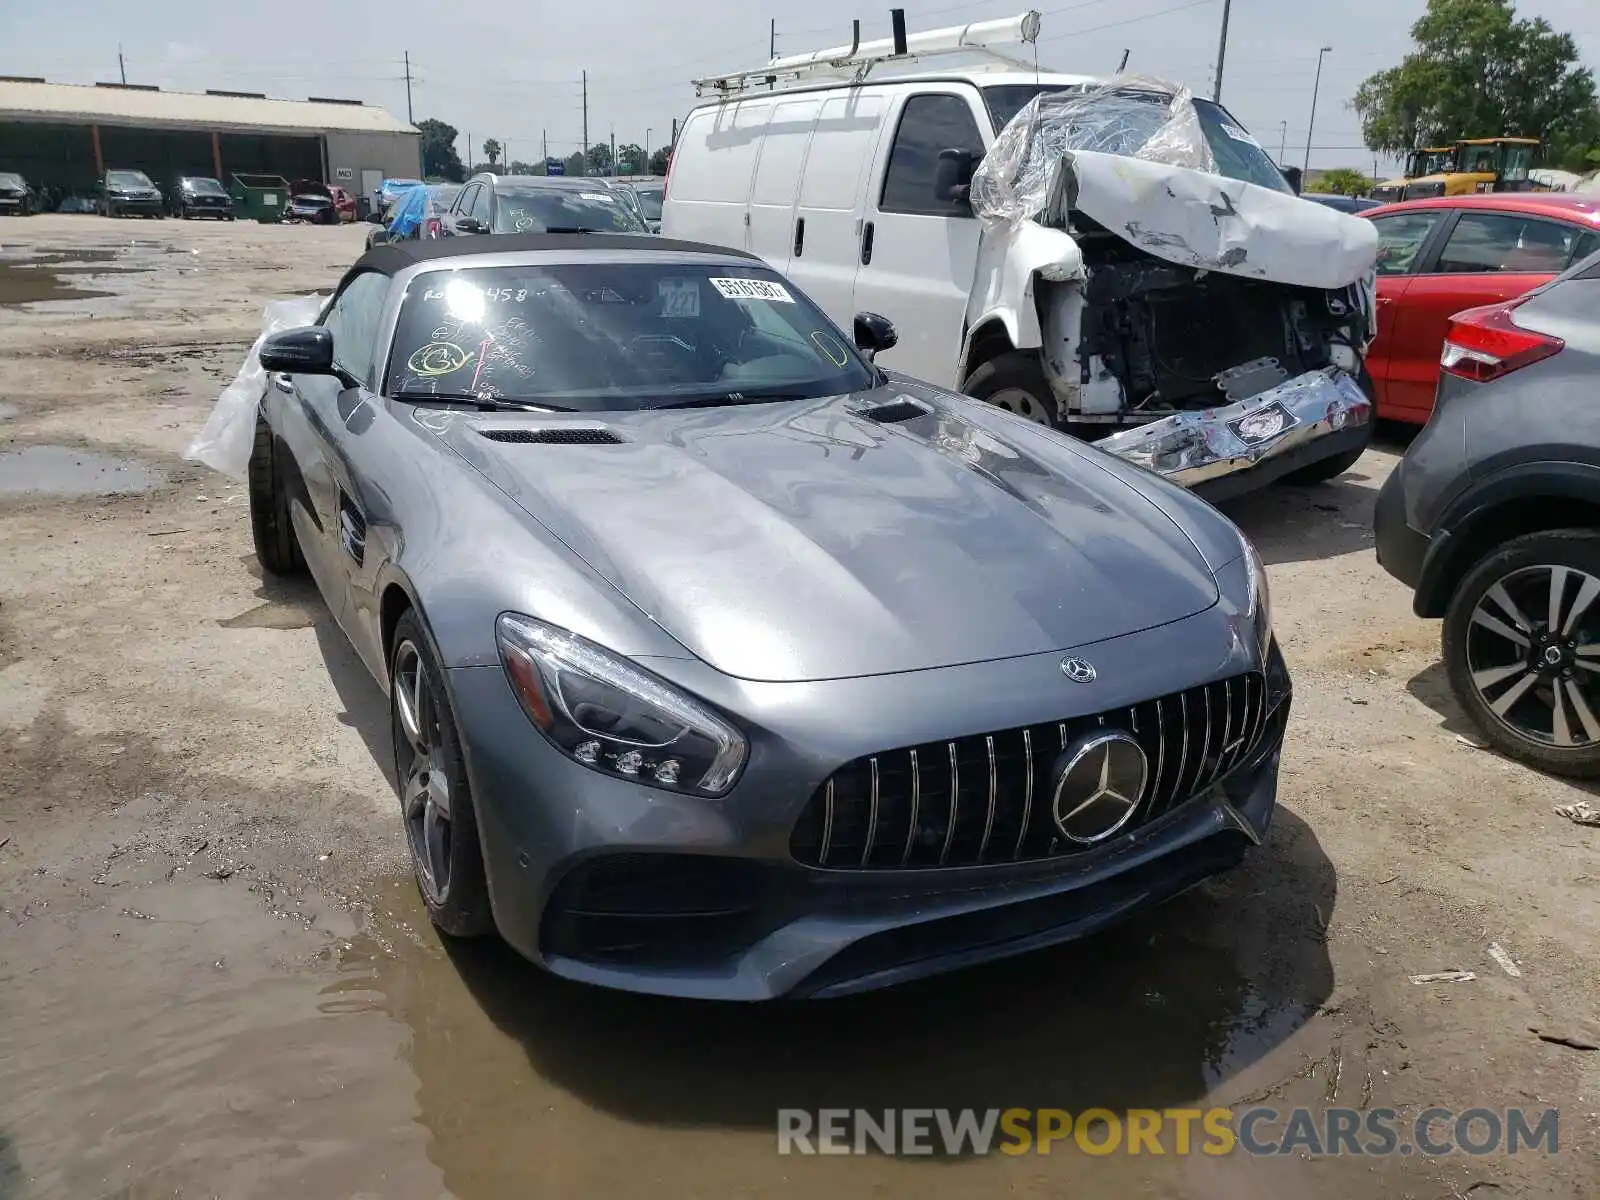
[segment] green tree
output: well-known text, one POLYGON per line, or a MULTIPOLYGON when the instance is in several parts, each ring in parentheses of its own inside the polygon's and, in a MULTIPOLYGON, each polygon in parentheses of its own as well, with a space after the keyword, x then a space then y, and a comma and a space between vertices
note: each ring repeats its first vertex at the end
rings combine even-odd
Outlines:
POLYGON ((587 162, 588 166, 587 175, 602 176, 612 174, 612 155, 609 145, 605 143, 596 143, 589 148, 587 162))
POLYGON ((1349 196, 1363 196, 1369 194, 1373 186, 1371 179, 1362 172, 1353 168, 1341 167, 1322 171, 1314 190, 1349 196))
POLYGON ((1370 76, 1358 89, 1352 105, 1362 120, 1364 139, 1370 149, 1399 154, 1418 146, 1448 144, 1462 138, 1520 135, 1540 137, 1545 144, 1545 160, 1556 165, 1579 163, 1600 138, 1594 73, 1583 65, 1571 34, 1557 33, 1544 18, 1517 20, 1512 0, 1428 0, 1426 11, 1411 28, 1415 48, 1398 65, 1370 76))
POLYGON ((434 119, 424 119, 415 124, 421 135, 421 147, 424 175, 459 182, 466 178, 466 172, 454 145, 459 132, 447 123, 434 119))
POLYGON ((662 176, 666 174, 670 159, 670 148, 663 147, 653 152, 650 157, 648 167, 648 174, 662 176))
POLYGON ((492 170, 498 162, 502 148, 499 140, 492 138, 486 138, 482 144, 482 150, 492 170))
POLYGON ((646 172, 647 158, 643 149, 638 144, 627 144, 618 148, 617 157, 618 174, 626 174, 641 175, 646 172))
POLYGON ((584 157, 581 151, 575 151, 565 159, 565 175, 570 176, 579 176, 584 174, 584 157))

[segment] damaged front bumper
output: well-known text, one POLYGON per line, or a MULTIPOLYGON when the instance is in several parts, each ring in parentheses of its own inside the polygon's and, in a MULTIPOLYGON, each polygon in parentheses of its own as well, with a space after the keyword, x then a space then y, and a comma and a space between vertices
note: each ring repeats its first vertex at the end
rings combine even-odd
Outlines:
POLYGON ((1245 400, 1222 407, 1181 413, 1101 439, 1096 447, 1135 463, 1213 501, 1249 492, 1314 463, 1365 446, 1371 436, 1373 405, 1356 380, 1338 368, 1326 368, 1296 377, 1245 400))

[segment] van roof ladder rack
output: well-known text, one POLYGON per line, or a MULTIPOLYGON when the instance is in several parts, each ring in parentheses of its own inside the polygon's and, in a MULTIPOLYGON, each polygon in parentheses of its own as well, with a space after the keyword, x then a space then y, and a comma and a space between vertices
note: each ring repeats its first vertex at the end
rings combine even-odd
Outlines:
POLYGON ((741 92, 754 87, 832 78, 861 82, 875 66, 963 54, 977 54, 994 61, 1034 71, 1036 63, 1005 53, 995 47, 1035 43, 1040 32, 1041 14, 1033 9, 1016 17, 952 26, 910 35, 905 34, 903 10, 896 9, 891 12, 895 36, 864 43, 860 42, 860 22, 856 20, 852 44, 798 55, 775 58, 760 67, 692 80, 698 96, 710 91, 725 94, 741 92))

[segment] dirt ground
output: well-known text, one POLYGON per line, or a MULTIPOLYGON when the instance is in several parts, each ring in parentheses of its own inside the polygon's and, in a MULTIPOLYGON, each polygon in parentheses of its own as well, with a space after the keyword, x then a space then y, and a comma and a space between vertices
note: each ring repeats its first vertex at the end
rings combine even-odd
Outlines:
POLYGON ((0 799, 0 1197, 1026 1196, 1391 1198, 1592 1197, 1600 1193, 1600 1054, 1541 1039, 1529 1027, 1582 1043, 1600 1012, 1600 833, 1562 820, 1552 806, 1590 795, 1479 750, 1445 690, 1434 623, 1420 621, 1371 553, 1370 507, 1399 447, 1385 442, 1333 486, 1274 490, 1229 506, 1271 565, 1275 622, 1298 686, 1272 838, 1236 871, 1106 936, 1011 963, 848 1001, 733 1009, 599 993, 544 977, 495 943, 445 947, 427 925, 404 862, 383 702, 312 589, 264 582, 252 560, 243 488, 180 457, 256 331, 265 301, 329 286, 360 249, 362 230, 44 217, 0 223, 0 772, 10 782, 0 799), (1049 1156, 780 1158, 774 1126, 778 1107, 1197 1107, 1253 1103, 1395 1107, 1407 1120, 1426 1107, 1559 1108, 1559 1152, 1479 1157, 1091 1157, 1065 1144, 1049 1156), (1413 985, 1411 974, 1471 970, 1472 982, 1413 985), (1487 952, 1494 942, 1521 967, 1513 978, 1487 952))

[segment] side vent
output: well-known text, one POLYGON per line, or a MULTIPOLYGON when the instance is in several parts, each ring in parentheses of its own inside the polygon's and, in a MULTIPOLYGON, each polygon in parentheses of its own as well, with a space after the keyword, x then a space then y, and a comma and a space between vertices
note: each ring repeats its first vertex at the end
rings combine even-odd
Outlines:
POLYGON ((930 414, 933 410, 929 407, 903 395, 890 401, 877 405, 860 407, 856 411, 858 416, 881 423, 899 423, 930 414))
POLYGON ((500 428, 480 430, 480 435, 488 440, 505 443, 575 445, 597 445, 620 444, 623 440, 608 430, 595 427, 542 427, 538 428, 500 428))

